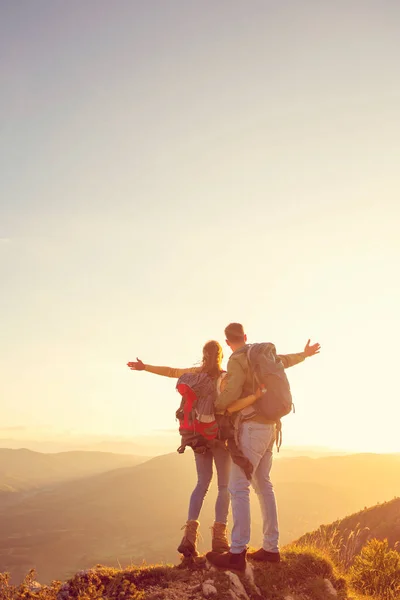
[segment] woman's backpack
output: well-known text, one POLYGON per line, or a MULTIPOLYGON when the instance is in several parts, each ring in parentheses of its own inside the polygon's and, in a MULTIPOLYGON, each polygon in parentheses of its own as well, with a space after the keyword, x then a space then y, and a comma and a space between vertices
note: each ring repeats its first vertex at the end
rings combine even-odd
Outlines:
POLYGON ((181 444, 177 451, 182 454, 188 445, 197 453, 204 453, 212 446, 220 446, 228 450, 234 463, 241 467, 250 481, 253 469, 252 464, 244 455, 237 445, 235 438, 235 429, 232 416, 228 415, 214 415, 214 405, 222 378, 220 377, 217 382, 207 374, 201 373, 187 373, 179 378, 176 388, 182 396, 181 404, 175 415, 179 421, 179 431, 181 435, 181 444))
POLYGON ((180 406, 176 413, 176 417, 179 421, 179 431, 181 435, 181 444, 177 452, 183 453, 187 445, 197 452, 204 453, 209 447, 209 442, 216 439, 218 434, 218 426, 214 412, 214 405, 217 393, 215 380, 206 373, 200 372, 198 373, 187 373, 181 376, 178 380, 176 388, 181 395, 182 399, 180 406))

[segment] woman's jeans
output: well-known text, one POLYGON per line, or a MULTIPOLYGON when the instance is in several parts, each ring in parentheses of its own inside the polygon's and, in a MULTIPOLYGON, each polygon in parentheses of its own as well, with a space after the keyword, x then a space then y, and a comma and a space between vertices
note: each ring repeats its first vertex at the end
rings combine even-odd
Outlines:
POLYGON ((215 447, 207 450, 204 454, 194 453, 198 478, 197 484, 191 495, 189 506, 188 520, 198 520, 205 496, 209 488, 213 473, 213 460, 215 463, 217 473, 218 493, 215 508, 215 521, 226 524, 228 515, 230 499, 228 488, 229 479, 231 467, 231 460, 229 452, 224 447, 215 447))

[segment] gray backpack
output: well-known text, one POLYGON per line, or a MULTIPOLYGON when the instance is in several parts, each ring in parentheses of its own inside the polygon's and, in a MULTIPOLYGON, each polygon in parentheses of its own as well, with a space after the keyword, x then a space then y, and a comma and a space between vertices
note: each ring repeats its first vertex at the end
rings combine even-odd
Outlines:
POLYGON ((290 386, 282 362, 277 356, 275 346, 271 343, 258 343, 247 346, 247 359, 250 372, 253 378, 253 391, 260 387, 263 392, 261 397, 251 406, 241 411, 244 418, 250 418, 255 414, 259 414, 271 421, 279 422, 281 418, 291 412, 293 406, 290 386))

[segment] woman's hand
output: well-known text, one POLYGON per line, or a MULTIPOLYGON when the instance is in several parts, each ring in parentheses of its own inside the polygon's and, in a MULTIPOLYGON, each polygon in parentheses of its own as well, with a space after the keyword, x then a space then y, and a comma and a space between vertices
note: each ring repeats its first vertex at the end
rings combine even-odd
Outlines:
POLYGON ((238 399, 228 406, 227 413, 233 413, 252 405, 255 402, 261 397, 263 392, 261 388, 258 388, 254 393, 246 397, 238 399))
POLYGON ((141 360, 137 358, 136 361, 138 362, 128 362, 127 365, 131 370, 140 371, 146 370, 145 369, 145 365, 141 360))

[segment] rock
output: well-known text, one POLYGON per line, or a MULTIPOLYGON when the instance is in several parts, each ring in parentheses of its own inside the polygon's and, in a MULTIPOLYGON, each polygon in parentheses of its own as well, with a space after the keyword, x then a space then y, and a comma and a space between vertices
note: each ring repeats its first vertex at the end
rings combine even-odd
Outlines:
POLYGON ((231 584, 231 592, 233 592, 232 598, 237 598, 246 600, 250 600, 248 595, 243 585, 238 576, 230 571, 227 571, 226 574, 231 584))
POLYGON ((29 590, 32 592, 38 592, 41 590, 42 586, 40 583, 36 581, 32 581, 29 586, 29 590))
POLYGON ((214 585, 214 581, 209 579, 202 584, 202 590, 205 597, 208 598, 217 594, 218 593, 216 588, 214 585))
POLYGON ((258 596, 262 596, 262 595, 259 589, 255 584, 254 571, 253 565, 249 562, 247 562, 246 566, 245 575, 249 581, 251 588, 255 591, 258 596))
POLYGON ((336 589, 334 587, 330 580, 326 579, 324 579, 325 584, 327 593, 331 595, 333 597, 337 597, 338 594, 336 589))

